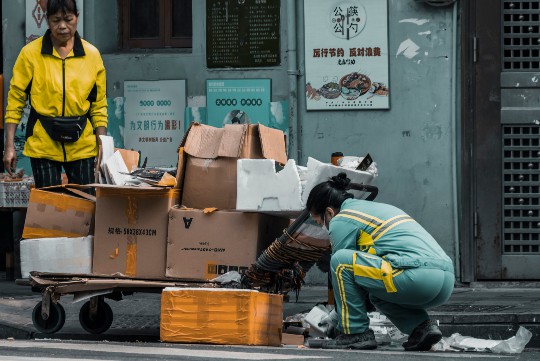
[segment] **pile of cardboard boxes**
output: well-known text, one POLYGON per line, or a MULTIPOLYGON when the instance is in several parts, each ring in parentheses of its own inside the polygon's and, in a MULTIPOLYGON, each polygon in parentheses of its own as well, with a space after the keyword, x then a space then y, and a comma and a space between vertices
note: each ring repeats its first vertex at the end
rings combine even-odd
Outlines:
MULTIPOLYGON (((21 261, 25 278, 32 271, 63 273, 88 273, 111 276, 161 280, 166 279, 178 279, 206 281, 233 270, 242 273, 255 263, 261 252, 287 228, 291 218, 303 210, 302 190, 306 191, 305 180, 292 160, 287 160, 284 132, 259 125, 227 125, 222 129, 194 123, 190 126, 179 148, 179 156, 175 187, 135 186, 95 184, 96 197, 84 192, 84 186, 66 185, 32 190, 21 245, 21 261), (63 254, 53 251, 43 253, 44 239, 49 239, 47 249, 62 249, 63 254), (284 166, 281 176, 276 176, 276 163, 284 166)), ((201 305, 201 300, 193 301, 193 297, 216 297, 204 293, 179 289, 166 289, 163 294, 162 313, 162 340, 193 342, 179 336, 178 326, 170 300, 175 297, 190 297, 194 305, 201 305)), ((250 305, 262 296, 267 307, 258 314, 265 319, 281 311, 281 297, 273 295, 259 296, 235 291, 226 295, 250 305)), ((270 336, 261 338, 255 344, 275 344, 277 330, 273 330, 270 336)), ((369 183, 374 175, 362 171, 363 182, 369 183)), ((254 333, 258 320, 244 331, 254 333)), ((231 340, 215 340, 211 343, 230 343, 231 340)), ((236 338, 234 342, 246 343, 236 338)))

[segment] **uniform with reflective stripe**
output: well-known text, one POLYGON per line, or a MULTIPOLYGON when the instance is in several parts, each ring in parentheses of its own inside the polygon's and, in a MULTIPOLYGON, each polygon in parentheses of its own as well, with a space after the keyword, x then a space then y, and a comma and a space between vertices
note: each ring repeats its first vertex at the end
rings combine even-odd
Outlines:
POLYGON ((435 240, 428 232, 402 210, 390 205, 367 201, 350 199, 343 202, 340 212, 330 221, 329 229, 333 255, 331 262, 334 292, 337 310, 340 317, 338 328, 345 333, 362 333, 369 325, 364 299, 368 293, 372 301, 403 333, 410 333, 413 328, 428 318, 425 308, 434 307, 447 301, 453 289, 454 277, 452 262, 435 240))

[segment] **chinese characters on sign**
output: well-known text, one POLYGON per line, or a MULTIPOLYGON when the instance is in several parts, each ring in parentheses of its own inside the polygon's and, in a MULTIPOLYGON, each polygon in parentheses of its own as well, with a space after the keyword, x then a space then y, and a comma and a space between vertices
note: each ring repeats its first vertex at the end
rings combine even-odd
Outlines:
POLYGON ((183 137, 184 111, 186 104, 185 80, 164 80, 160 81, 124 81, 125 104, 124 109, 125 114, 124 143, 126 148, 141 151, 141 159, 148 158, 148 166, 174 167, 178 160, 177 149, 183 137))
POLYGON ((267 125, 270 117, 271 83, 270 79, 241 79, 237 80, 227 79, 219 80, 207 80, 206 84, 207 92, 207 113, 208 125, 218 127, 222 127, 226 124, 261 123, 267 125))
MULTIPOLYGON (((45 34, 45 33, 48 28, 46 17, 47 0, 26 0, 26 43, 28 43, 45 34)), ((83 31, 84 27, 83 18, 83 10, 84 0, 76 0, 77 7, 79 14, 77 30, 80 36, 83 37, 83 31)))
POLYGON ((305 24, 306 100, 307 110, 350 109, 389 109, 389 79, 387 5, 387 0, 350 0, 346 1, 310 0, 304 2, 305 24))
POLYGON ((207 66, 211 68, 232 67, 253 67, 274 66, 280 64, 280 0, 206 0, 207 28, 207 39, 206 43, 207 59, 207 66))

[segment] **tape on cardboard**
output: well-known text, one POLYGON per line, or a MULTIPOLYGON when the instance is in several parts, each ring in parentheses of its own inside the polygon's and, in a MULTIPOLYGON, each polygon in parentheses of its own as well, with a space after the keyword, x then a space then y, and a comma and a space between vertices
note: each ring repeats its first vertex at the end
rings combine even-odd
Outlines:
POLYGON ((126 269, 125 274, 129 276, 135 276, 137 267, 137 236, 128 236, 126 251, 126 269))
POLYGON ((88 234, 73 233, 60 230, 48 229, 33 227, 29 227, 25 226, 23 230, 22 239, 49 238, 55 238, 64 237, 73 238, 84 237, 88 234))
POLYGON ((32 190, 29 202, 33 203, 45 205, 45 208, 37 208, 40 209, 46 210, 47 206, 53 207, 58 211, 62 211, 73 210, 82 212, 87 213, 93 213, 95 206, 92 202, 78 198, 57 193, 45 192, 46 191, 32 190))

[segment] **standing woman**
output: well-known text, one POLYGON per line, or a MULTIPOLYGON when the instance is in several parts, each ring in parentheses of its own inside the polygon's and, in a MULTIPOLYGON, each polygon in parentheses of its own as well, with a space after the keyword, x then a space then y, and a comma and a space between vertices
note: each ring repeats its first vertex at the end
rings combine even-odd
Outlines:
POLYGON ((47 0, 47 19, 48 29, 46 34, 23 47, 14 65, 6 109, 5 126, 6 139, 3 160, 5 168, 11 176, 16 167, 17 159, 14 144, 15 132, 27 100, 30 100, 31 109, 26 130, 26 141, 23 154, 30 158, 35 183, 38 188, 61 184, 61 175, 63 167, 70 183, 85 184, 94 182, 95 157, 98 153, 99 135, 106 135, 107 121, 106 78, 104 65, 99 51, 92 45, 80 37, 77 31, 78 15, 76 0, 47 0))
POLYGON ((308 198, 307 205, 313 219, 324 228, 328 227, 332 250, 331 264, 332 283, 336 300, 336 310, 339 317, 338 330, 342 333, 338 337, 323 344, 323 348, 336 349, 373 349, 377 347, 373 331, 369 329, 369 319, 367 313, 366 297, 404 333, 409 335, 408 341, 402 344, 406 351, 427 351, 443 337, 441 331, 429 318, 426 309, 444 304, 450 298, 454 284, 454 271, 452 262, 435 240, 424 228, 402 210, 388 204, 353 199, 353 195, 347 192, 350 181, 344 172, 314 187, 308 198))

